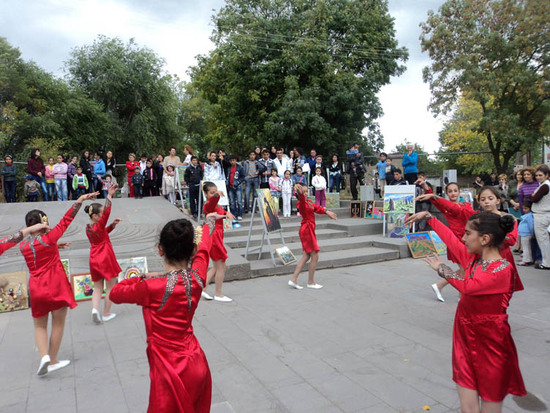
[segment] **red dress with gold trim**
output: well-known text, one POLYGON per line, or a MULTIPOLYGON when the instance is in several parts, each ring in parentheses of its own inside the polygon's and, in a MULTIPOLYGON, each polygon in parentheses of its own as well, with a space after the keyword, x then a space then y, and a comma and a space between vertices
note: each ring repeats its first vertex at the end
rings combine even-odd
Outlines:
POLYGON ((199 248, 188 269, 175 271, 154 278, 144 279, 138 277, 124 280, 114 286, 110 294, 110 299, 116 303, 134 303, 142 306, 147 336, 147 354, 150 367, 150 392, 148 413, 174 413, 178 412, 195 413, 210 413, 212 385, 210 372, 207 360, 193 332, 192 320, 204 287, 209 261, 209 251, 212 244, 208 226, 204 226, 202 238, 199 248))
MULTIPOLYGON (((212 237, 212 247, 210 251, 210 258, 214 261, 221 261, 225 262, 228 258, 227 251, 224 245, 223 238, 223 221, 224 220, 220 219, 216 221, 214 234, 213 232, 212 237)), ((221 215, 226 215, 227 211, 217 206, 220 198, 217 194, 213 196, 204 204, 203 209, 205 216, 210 213, 215 212, 221 215)))
POLYGON ((103 213, 98 222, 93 225, 87 224, 86 229, 86 234, 91 244, 89 260, 90 272, 93 281, 97 282, 103 279, 108 280, 117 277, 122 270, 118 263, 108 234, 114 229, 110 226, 106 227, 106 224, 110 216, 111 210, 111 200, 107 198, 103 213))
POLYGON ((483 400, 500 403, 508 393, 524 397, 526 392, 519 366, 517 353, 508 322, 507 307, 517 284, 514 268, 506 259, 491 261, 481 260, 478 256, 468 253, 465 245, 457 239, 450 229, 435 218, 431 218, 428 222, 449 248, 453 249, 458 262, 465 270, 464 278, 443 263, 437 272, 462 293, 456 312, 453 330, 453 380, 462 387, 477 390, 483 400))
POLYGON ((28 236, 20 243, 20 249, 27 264, 30 276, 29 280, 30 300, 32 317, 37 318, 43 317, 52 311, 68 306, 72 309, 77 306, 72 289, 60 259, 57 243, 76 215, 82 204, 76 202, 66 213, 56 227, 45 234, 36 236, 28 236))
POLYGON ((317 241, 315 231, 316 226, 315 221, 315 213, 320 214, 326 214, 326 208, 320 206, 307 199, 304 194, 299 194, 297 207, 302 217, 301 225, 299 231, 299 236, 302 243, 302 248, 304 252, 309 253, 316 251, 320 251, 317 241))
POLYGON ((1 256, 4 252, 13 247, 23 239, 23 236, 20 230, 17 232, 11 235, 0 240, 0 254, 1 256))

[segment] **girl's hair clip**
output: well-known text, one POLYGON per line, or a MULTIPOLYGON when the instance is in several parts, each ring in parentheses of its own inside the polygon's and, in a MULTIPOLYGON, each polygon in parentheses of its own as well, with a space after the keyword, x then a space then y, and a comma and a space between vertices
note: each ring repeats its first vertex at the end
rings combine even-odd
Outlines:
POLYGON ((202 237, 202 227, 198 226, 197 226, 194 231, 194 244, 198 246, 200 244, 202 237))

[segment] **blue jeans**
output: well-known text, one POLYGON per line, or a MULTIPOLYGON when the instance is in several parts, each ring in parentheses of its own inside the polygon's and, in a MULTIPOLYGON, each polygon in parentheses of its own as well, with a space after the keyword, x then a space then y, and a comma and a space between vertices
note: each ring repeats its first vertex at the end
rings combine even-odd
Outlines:
POLYGON ((227 188, 230 206, 230 210, 232 214, 236 217, 242 217, 242 190, 241 186, 236 188, 227 188))
POLYGON ((333 192, 333 188, 335 188, 338 193, 340 192, 340 186, 341 174, 336 174, 338 175, 330 175, 329 178, 329 192, 333 192))
POLYGON ((49 201, 54 201, 56 196, 56 186, 55 182, 53 183, 46 183, 46 187, 47 187, 49 201))
POLYGON ((79 188, 81 187, 78 187, 74 190, 73 195, 73 199, 77 199, 81 196, 87 193, 85 192, 87 191, 85 187, 79 188))
POLYGON ((257 176, 256 178, 248 179, 250 178, 245 178, 246 184, 245 190, 244 211, 246 214, 251 209, 253 205, 253 201, 257 196, 257 191, 256 191, 259 187, 259 179, 257 176), (250 197, 250 194, 252 190, 253 196, 251 201, 250 197))
POLYGON ((11 203, 16 202, 16 181, 6 181, 4 182, 6 197, 6 202, 11 203))
POLYGON ((55 181, 56 192, 57 192, 59 202, 60 201, 64 201, 68 200, 68 196, 67 181, 66 179, 60 179, 56 178, 55 181))
POLYGON ((48 190, 47 190, 45 181, 43 177, 32 175, 32 179, 34 180, 40 185, 42 192, 44 200, 45 201, 49 201, 48 196, 48 190))

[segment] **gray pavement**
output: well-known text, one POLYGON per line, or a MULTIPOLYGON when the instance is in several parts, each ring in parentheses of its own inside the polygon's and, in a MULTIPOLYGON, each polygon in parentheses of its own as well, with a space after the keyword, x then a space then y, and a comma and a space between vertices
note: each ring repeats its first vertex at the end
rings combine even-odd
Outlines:
MULTIPOLYGON (((281 412, 422 412, 425 405, 433 412, 456 412, 459 405, 451 374, 451 331, 458 295, 450 286, 444 290, 445 303, 437 302, 430 287, 437 277, 421 260, 402 259, 392 261, 318 272, 316 280, 325 286, 322 290, 290 290, 285 276, 267 277, 227 283, 223 292, 234 299, 234 303, 200 302, 194 321, 195 331, 209 361, 213 379, 213 413, 281 412)), ((35 376, 39 358, 35 348, 30 310, 0 314, 0 353, 2 362, 0 412, 145 412, 147 407, 149 382, 144 329, 140 308, 132 305, 115 306, 118 318, 99 327, 91 323, 91 302, 80 302, 78 307, 69 313, 60 357, 73 360, 69 367, 42 378, 35 376)), ((509 311, 512 330, 518 349, 520 364, 530 397, 520 399, 508 396, 504 412, 546 411, 550 401, 550 272, 520 269, 526 291, 515 294, 509 311)))

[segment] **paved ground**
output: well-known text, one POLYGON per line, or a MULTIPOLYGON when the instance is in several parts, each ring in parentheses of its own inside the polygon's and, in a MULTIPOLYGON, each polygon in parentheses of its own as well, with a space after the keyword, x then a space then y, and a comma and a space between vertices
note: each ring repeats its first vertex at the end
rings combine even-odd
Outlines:
MULTIPOLYGON (((404 259, 341 269, 319 271, 317 281, 325 285, 323 290, 290 290, 286 285, 287 277, 267 277, 225 284, 224 292, 236 300, 229 304, 201 301, 195 317, 195 330, 209 361, 214 383, 212 412, 280 412, 421 412, 426 405, 434 412, 457 412, 458 400, 451 378, 451 328, 458 295, 449 286, 444 292, 446 303, 436 301, 429 286, 437 277, 421 260, 404 259)), ((69 367, 42 378, 34 376, 39 360, 34 344, 30 311, 0 314, 0 353, 2 362, 0 412, 27 412, 145 412, 148 400, 148 364, 146 359, 144 329, 140 309, 130 305, 117 306, 118 318, 102 326, 93 325, 90 316, 91 302, 83 302, 69 314, 60 356, 74 361, 69 367)), ((550 273, 527 269, 520 272, 527 290, 515 295, 509 313, 513 333, 518 349, 521 367, 530 396, 521 400, 508 397, 505 403, 505 412, 547 411, 550 400, 550 273)))

